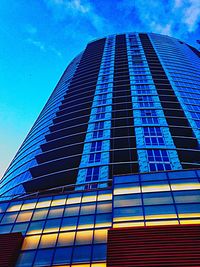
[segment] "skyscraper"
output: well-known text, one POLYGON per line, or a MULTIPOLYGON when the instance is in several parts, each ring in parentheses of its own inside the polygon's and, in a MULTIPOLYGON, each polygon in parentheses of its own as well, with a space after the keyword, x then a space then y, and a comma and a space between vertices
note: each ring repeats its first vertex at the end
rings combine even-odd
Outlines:
MULTIPOLYGON (((130 247, 125 257, 117 253, 126 248, 121 240, 127 240, 126 234, 143 236, 142 241, 150 247, 148 234, 155 237, 155 233, 159 233, 165 243, 166 252, 158 258, 162 267, 162 260, 172 253, 167 238, 183 232, 191 234, 184 238, 177 236, 175 240, 177 251, 182 242, 187 241, 188 251, 194 243, 191 238, 199 231, 195 224, 199 223, 200 206, 199 202, 200 176, 200 80, 200 52, 187 44, 171 37, 150 33, 129 33, 109 36, 89 43, 84 51, 73 60, 65 71, 48 101, 6 172, 0 184, 1 202, 0 233, 10 233, 2 237, 10 239, 17 232, 23 232, 18 237, 20 242, 24 239, 17 266, 89 266, 94 267, 107 266, 118 266, 134 260, 135 266, 156 266, 147 256, 147 265, 144 258, 129 257, 137 247, 130 247), (107 234, 109 229, 107 250, 107 234), (166 228, 157 228, 161 225, 166 228), (150 228, 143 226, 155 226, 150 228)), ((189 263, 200 264, 194 247, 193 257, 189 254, 180 253, 166 265, 183 263, 179 260, 189 263)), ((137 244, 133 237, 129 244, 137 244)), ((142 249, 137 252, 141 254, 142 249)))

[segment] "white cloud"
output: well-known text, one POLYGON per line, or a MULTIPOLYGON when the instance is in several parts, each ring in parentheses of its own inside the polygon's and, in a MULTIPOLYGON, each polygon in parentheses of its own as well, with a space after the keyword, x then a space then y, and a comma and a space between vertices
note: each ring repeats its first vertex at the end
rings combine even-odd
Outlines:
POLYGON ((27 41, 29 43, 40 49, 42 51, 46 51, 45 45, 41 42, 37 40, 31 39, 33 38, 28 38, 27 41))

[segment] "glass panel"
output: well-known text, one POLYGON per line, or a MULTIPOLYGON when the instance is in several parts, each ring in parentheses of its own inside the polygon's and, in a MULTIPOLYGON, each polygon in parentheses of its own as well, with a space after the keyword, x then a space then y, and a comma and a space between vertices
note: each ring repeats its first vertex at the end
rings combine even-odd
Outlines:
POLYGON ((93 235, 93 231, 91 230, 89 231, 77 231, 76 238, 76 243, 75 243, 76 245, 87 244, 91 244, 92 242, 93 235))
POLYGON ((41 248, 54 247, 57 239, 58 234, 44 234, 46 235, 42 235, 40 242, 40 243, 39 247, 41 248))
POLYGON ((114 206, 117 207, 135 206, 139 206, 142 205, 141 196, 140 194, 127 194, 129 195, 115 196, 114 201, 114 206))
POLYGON ((111 226, 112 217, 113 216, 109 213, 105 214, 100 215, 102 214, 99 215, 96 215, 96 222, 95 227, 107 227, 111 226))
POLYGON ((126 184, 116 185, 114 191, 114 195, 120 195, 127 194, 136 193, 140 193, 141 191, 139 183, 129 183, 131 184, 126 184))
POLYGON ((31 211, 23 211, 25 212, 20 212, 17 218, 17 222, 21 222, 30 221, 31 217, 33 212, 31 211))
POLYGON ((74 230, 75 230, 77 225, 78 217, 72 217, 70 218, 64 218, 62 222, 61 229, 61 231, 74 230))
POLYGON ((39 220, 46 219, 48 211, 48 209, 37 209, 39 210, 35 210, 33 216, 32 220, 39 220))
POLYGON ((200 202, 200 193, 199 191, 195 191, 191 190, 192 191, 185 191, 173 192, 174 198, 176 203, 196 203, 200 202))
POLYGON ((96 192, 87 192, 89 193, 84 193, 82 198, 82 202, 91 202, 96 201, 97 196, 96 192))
POLYGON ((71 259, 72 252, 72 248, 70 247, 66 248, 57 248, 55 252, 54 261, 55 266, 57 263, 57 265, 60 264, 65 264, 70 263, 71 259))
POLYGON ((5 212, 9 203, 0 203, 0 213, 4 212, 4 210, 5 212))
POLYGON ((7 210, 7 212, 19 211, 21 208, 23 202, 21 201, 17 201, 19 202, 11 202, 7 210))
POLYGON ((137 220, 141 220, 145 219, 143 217, 143 212, 142 207, 134 207, 132 208, 118 208, 114 209, 114 218, 115 216, 114 220, 115 222, 118 221, 122 221, 137 220))
POLYGON ((82 202, 81 201, 81 199, 82 193, 78 194, 71 194, 69 195, 67 200, 67 204, 74 204, 82 202))
POLYGON ((180 218, 185 218, 196 217, 200 217, 200 204, 185 204, 183 205, 177 205, 177 207, 178 213, 180 218))
POLYGON ((149 193, 143 194, 143 197, 144 205, 150 205, 167 204, 172 204, 173 202, 172 195, 171 197, 171 192, 164 192, 166 193, 162 192, 164 193, 149 193))
POLYGON ((0 225, 0 232, 1 234, 6 233, 10 233, 12 228, 13 224, 9 225, 5 224, 7 225, 0 225))
POLYGON ((66 201, 66 196, 64 195, 62 196, 57 196, 53 197, 53 199, 51 205, 52 206, 54 206, 65 205, 66 201))
POLYGON ((22 234, 25 234, 28 226, 28 223, 18 223, 17 225, 16 223, 12 231, 13 232, 22 232, 22 234))
POLYGON ((32 266, 33 260, 34 260, 35 252, 36 251, 32 251, 28 252, 25 252, 21 253, 18 259, 16 266, 19 267, 28 267, 32 266))
POLYGON ((199 179, 185 179, 183 180, 172 180, 171 183, 172 190, 185 190, 200 189, 200 184, 198 180, 199 179))
POLYGON ((90 215, 86 216, 80 216, 79 221, 79 223, 78 228, 81 229, 93 228, 94 226, 94 216, 90 215))
POLYGON ((22 250, 37 249, 38 244, 40 239, 40 235, 37 235, 33 236, 25 237, 24 242, 23 240, 22 250))
POLYGON ((75 232, 67 232, 63 233, 60 233, 58 239, 57 246, 68 246, 73 245, 74 242, 75 232))
POLYGON ((42 233, 44 226, 45 221, 39 221, 37 222, 33 222, 31 223, 27 232, 27 234, 37 234, 42 233))
POLYGON ((112 192, 110 190, 106 190, 104 191, 100 191, 98 194, 98 201, 111 200, 112 200, 112 192))
POLYGON ((144 207, 145 211, 145 215, 146 219, 160 219, 177 218, 177 215, 175 209, 173 205, 158 205, 156 206, 146 206, 144 207))
POLYGON ((79 213, 80 205, 71 205, 65 208, 64 216, 74 216, 79 215, 79 213))
POLYGON ((94 245, 93 248, 93 261, 97 261, 104 260, 106 259, 107 247, 106 245, 94 245))
POLYGON ((45 227, 43 232, 45 233, 52 232, 57 232, 59 230, 61 222, 61 219, 54 219, 52 220, 53 219, 46 221, 45 227))
POLYGON ((94 243, 106 243, 107 241, 107 236, 108 230, 106 229, 98 229, 100 230, 95 230, 94 233, 94 243))
POLYGON ((48 216, 48 220, 50 218, 55 218, 62 217, 64 209, 64 207, 53 207, 55 208, 50 208, 48 216))
POLYGON ((142 185, 142 192, 153 192, 170 191, 170 189, 169 185, 167 181, 159 181, 155 182, 151 181, 153 182, 143 182, 142 185))
POLYGON ((113 202, 109 201, 104 202, 106 201, 102 202, 98 202, 97 205, 97 213, 105 213, 112 212, 112 203, 113 202))
POLYGON ((95 204, 93 203, 89 204, 83 204, 81 205, 81 209, 80 213, 81 215, 90 214, 94 214, 95 213, 96 203, 95 204))
POLYGON ((50 206, 51 204, 51 197, 47 198, 43 198, 39 199, 38 204, 37 202, 36 208, 45 208, 50 206))
POLYGON ((51 266, 51 263, 53 255, 54 250, 52 249, 47 249, 49 250, 44 249, 42 250, 38 250, 35 261, 34 266, 34 267, 37 266, 51 266))
POLYGON ((91 255, 91 246, 81 246, 79 247, 75 247, 74 249, 73 258, 73 262, 86 262, 90 261, 91 255))
POLYGON ((26 200, 22 206, 21 210, 23 210, 34 209, 36 205, 36 200, 26 200))
POLYGON ((1 222, 1 224, 6 224, 13 223, 15 220, 18 214, 17 212, 12 212, 14 213, 6 213, 3 218, 1 222))

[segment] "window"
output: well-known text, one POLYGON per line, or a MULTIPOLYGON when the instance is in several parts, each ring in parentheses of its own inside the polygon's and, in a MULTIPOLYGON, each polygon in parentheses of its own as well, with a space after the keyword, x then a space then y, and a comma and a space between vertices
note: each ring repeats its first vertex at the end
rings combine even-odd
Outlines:
POLYGON ((143 117, 142 119, 142 123, 147 124, 157 124, 158 122, 158 117, 157 119, 156 115, 157 117, 156 110, 153 110, 149 109, 147 110, 141 110, 141 116, 143 117))
POLYGON ((92 152, 101 151, 102 147, 102 141, 94 141, 91 143, 91 147, 90 151, 92 152))
POLYGON ((89 163, 91 163, 100 162, 101 158, 101 153, 92 153, 94 154, 90 154, 89 159, 89 163))
POLYGON ((94 167, 92 168, 88 168, 87 171, 86 178, 86 182, 95 181, 97 181, 99 177, 100 168, 98 167, 94 167))
POLYGON ((166 150, 147 150, 148 159, 149 163, 150 171, 158 171, 167 170, 171 170, 170 160, 169 159, 168 154, 166 150))
POLYGON ((144 133, 145 143, 147 145, 163 145, 165 144, 164 139, 162 135, 161 128, 159 127, 144 127, 143 129, 144 133))
POLYGON ((102 119, 106 118, 105 117, 105 113, 98 113, 100 114, 96 114, 96 118, 97 120, 102 119))
POLYGON ((98 122, 95 122, 94 129, 95 130, 99 130, 104 128, 104 122, 102 121, 98 122))
POLYGON ((103 130, 98 130, 100 131, 94 131, 93 134, 93 138, 102 138, 103 136, 103 130))

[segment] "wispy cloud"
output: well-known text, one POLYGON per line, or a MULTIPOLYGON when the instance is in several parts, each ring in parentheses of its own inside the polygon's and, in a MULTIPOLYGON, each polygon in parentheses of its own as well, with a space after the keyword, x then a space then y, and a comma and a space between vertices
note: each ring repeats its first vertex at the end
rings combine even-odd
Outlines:
POLYGON ((33 38, 28 38, 26 41, 31 44, 38 48, 42 51, 46 51, 45 45, 41 42, 37 40, 31 39, 33 38))

